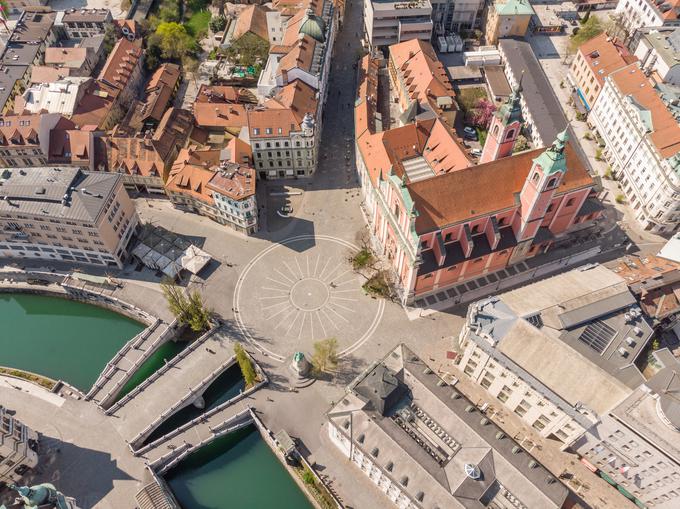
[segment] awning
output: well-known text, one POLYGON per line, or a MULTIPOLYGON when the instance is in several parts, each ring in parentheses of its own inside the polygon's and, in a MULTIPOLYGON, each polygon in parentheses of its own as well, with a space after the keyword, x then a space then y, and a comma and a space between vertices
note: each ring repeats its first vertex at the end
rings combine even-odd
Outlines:
POLYGON ((111 284, 111 280, 109 277, 92 275, 83 273, 74 272, 70 274, 71 278, 90 283, 94 284, 103 285, 111 284))
POLYGON ((590 106, 588 105, 587 101, 583 95, 579 88, 572 92, 572 97, 574 105, 578 112, 583 114, 587 114, 590 110, 590 106))
POLYGON ((191 245, 185 250, 183 255, 180 258, 180 263, 183 268, 197 275, 211 260, 211 256, 195 246, 191 245))

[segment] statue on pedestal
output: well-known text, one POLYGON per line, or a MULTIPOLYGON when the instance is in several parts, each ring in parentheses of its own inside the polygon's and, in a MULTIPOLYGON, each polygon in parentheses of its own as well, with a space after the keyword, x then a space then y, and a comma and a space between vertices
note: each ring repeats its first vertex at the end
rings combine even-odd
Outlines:
POLYGON ((66 497, 63 494, 56 490, 55 486, 49 483, 44 483, 33 487, 23 486, 19 487, 15 485, 10 485, 10 489, 16 491, 19 496, 15 500, 14 504, 7 508, 0 506, 0 509, 62 509, 78 509, 74 498, 66 497))
POLYGON ((302 352, 295 352, 292 360, 291 367, 300 377, 304 377, 308 374, 311 367, 310 363, 307 360, 302 352))

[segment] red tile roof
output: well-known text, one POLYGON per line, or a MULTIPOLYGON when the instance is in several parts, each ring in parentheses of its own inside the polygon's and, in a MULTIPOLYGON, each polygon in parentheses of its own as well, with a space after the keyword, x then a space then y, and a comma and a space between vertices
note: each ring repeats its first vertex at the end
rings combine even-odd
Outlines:
POLYGON ((650 112, 652 125, 652 132, 649 137, 663 158, 670 158, 680 151, 680 126, 657 93, 652 85, 635 62, 611 74, 610 77, 622 95, 632 97, 637 103, 650 112))
POLYGON ((99 76, 99 80, 101 80, 112 86, 116 87, 122 90, 126 87, 129 80, 143 53, 141 47, 142 43, 140 39, 130 41, 122 37, 116 44, 110 54, 99 76))
MULTIPOLYGON (((476 217, 488 215, 517 206, 516 196, 522 189, 534 159, 543 152, 544 147, 497 160, 412 183, 406 184, 419 215, 416 220, 416 231, 421 234, 476 217)), ((557 192, 559 194, 572 190, 593 186, 593 181, 583 164, 569 143, 565 151, 568 169, 557 192)))
POLYGON ((618 42, 616 39, 612 40, 605 32, 585 42, 579 47, 579 51, 584 59, 591 72, 602 86, 606 77, 612 72, 621 68, 637 60, 635 56, 630 54, 625 46, 618 42))
POLYGON ((268 28, 266 14, 269 9, 254 4, 248 6, 242 10, 237 19, 233 34, 233 41, 237 40, 247 33, 251 33, 268 42, 268 28))

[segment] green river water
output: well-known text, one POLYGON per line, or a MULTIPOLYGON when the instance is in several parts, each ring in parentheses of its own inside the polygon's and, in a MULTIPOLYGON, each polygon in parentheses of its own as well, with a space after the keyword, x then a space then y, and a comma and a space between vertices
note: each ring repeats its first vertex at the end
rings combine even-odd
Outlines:
POLYGON ((114 312, 91 305, 60 298, 26 294, 0 294, 0 365, 30 371, 57 380, 64 380, 84 392, 89 390, 106 364, 127 341, 143 330, 144 325, 114 312))
MULTIPOLYGON (((105 365, 127 341, 142 330, 143 325, 106 309, 65 299, 37 295, 0 293, 0 366, 12 367, 63 380, 86 392, 94 382, 105 365)), ((191 455, 168 474, 167 479, 183 509, 311 509, 311 505, 255 429, 249 427, 219 439, 191 455)), ((244 385, 238 369, 230 368, 214 382, 205 394, 206 410, 238 394, 244 385)), ((161 348, 140 370, 125 388, 126 393, 180 351, 186 345, 170 343, 161 348)), ((166 432, 198 415, 200 411, 192 407, 168 420, 159 432, 166 432)))

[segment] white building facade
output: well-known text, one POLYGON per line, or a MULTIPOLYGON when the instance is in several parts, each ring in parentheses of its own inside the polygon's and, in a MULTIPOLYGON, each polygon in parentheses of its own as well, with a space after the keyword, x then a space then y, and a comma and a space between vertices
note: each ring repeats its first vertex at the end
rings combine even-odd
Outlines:
POLYGON ((676 10, 678 5, 677 2, 667 1, 657 2, 653 0, 620 0, 614 13, 621 16, 621 22, 626 29, 631 33, 635 30, 641 27, 680 26, 680 20, 676 10))
POLYGON ((673 32, 656 30, 652 29, 640 37, 637 47, 634 54, 638 57, 641 63, 641 68, 648 74, 655 73, 663 82, 675 85, 680 85, 680 28, 676 28, 673 32))
POLYGON ((671 114, 656 93, 651 93, 653 87, 635 63, 607 76, 604 86, 592 111, 589 119, 605 142, 606 146, 604 153, 615 175, 620 178, 623 190, 635 213, 635 218, 644 229, 656 233, 674 232, 680 221, 680 127, 667 119, 671 114), (669 126, 662 131, 657 131, 662 121, 669 126))
POLYGON ((429 0, 401 1, 364 0, 364 29, 367 41, 371 48, 378 48, 413 39, 421 39, 429 41, 431 39, 434 24, 432 20, 433 7, 429 0))
POLYGON ((617 407, 607 414, 602 416, 600 421, 570 447, 588 464, 614 481, 620 491, 625 490, 627 496, 639 506, 657 509, 674 509, 680 505, 680 424, 676 395, 680 384, 680 366, 668 351, 661 350, 654 353, 670 359, 667 366, 653 376, 617 407))

